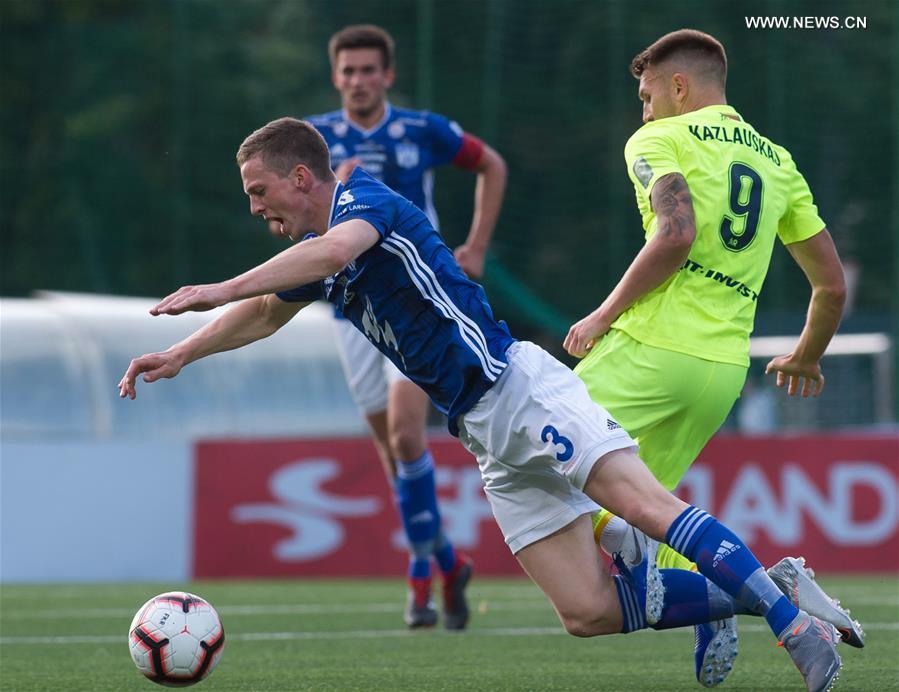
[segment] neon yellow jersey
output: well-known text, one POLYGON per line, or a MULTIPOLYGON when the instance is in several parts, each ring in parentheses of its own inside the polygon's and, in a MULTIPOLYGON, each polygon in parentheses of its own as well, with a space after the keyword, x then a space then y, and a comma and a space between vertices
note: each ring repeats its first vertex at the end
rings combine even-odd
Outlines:
POLYGON ((612 324, 640 342, 710 360, 747 366, 749 343, 757 302, 770 263, 775 237, 788 244, 808 239, 824 229, 807 184, 787 151, 760 135, 729 106, 718 105, 645 124, 625 145, 625 158, 634 187, 647 241, 656 233, 657 220, 650 203, 652 188, 662 176, 675 172, 683 175, 690 189, 698 232, 686 263, 669 280, 636 302, 612 324))

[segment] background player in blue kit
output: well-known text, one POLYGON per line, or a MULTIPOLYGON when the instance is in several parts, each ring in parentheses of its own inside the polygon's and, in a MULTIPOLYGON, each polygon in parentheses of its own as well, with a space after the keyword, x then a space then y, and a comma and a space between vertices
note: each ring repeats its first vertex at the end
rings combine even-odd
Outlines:
POLYGON ((355 171, 345 185, 334 179, 324 139, 307 123, 283 117, 248 136, 237 155, 252 214, 281 220, 283 234, 296 242, 309 230, 316 235, 238 277, 221 283, 183 287, 156 305, 150 314, 181 314, 239 301, 232 309, 166 351, 134 358, 119 384, 120 396, 134 398, 136 377, 143 372, 145 382, 175 376, 184 365, 210 354, 236 348, 272 334, 312 300, 326 298, 410 379, 423 388, 448 419, 450 429, 477 458, 487 496, 505 539, 524 569, 549 598, 567 630, 577 637, 690 625, 731 615, 738 606, 762 616, 801 672, 809 690, 828 690, 840 670, 836 629, 802 611, 780 592, 743 540, 705 512, 678 499, 663 488, 635 453, 635 443, 602 407, 592 402, 583 383, 566 367, 533 344, 515 341, 503 324, 495 320, 483 290, 464 275, 422 211, 363 171, 355 171), (656 569, 654 541, 645 541, 639 561, 621 567, 622 573, 612 578, 604 570, 594 544, 590 516, 599 503, 652 538, 663 541, 696 563, 699 572, 656 569))
MULTIPOLYGON (((471 279, 482 276, 486 251, 501 207, 506 181, 506 166, 501 156, 478 138, 462 130, 458 124, 438 114, 394 107, 387 99, 387 91, 394 83, 394 42, 388 31, 373 25, 353 25, 340 30, 328 41, 333 82, 341 97, 341 110, 307 118, 326 139, 337 178, 345 183, 357 165, 423 210, 435 229, 439 228, 432 195, 434 168, 448 163, 477 174, 472 221, 467 240, 453 252, 458 263, 471 279)), ((464 591, 471 574, 471 562, 467 556, 457 553, 443 531, 435 487, 433 459, 427 445, 426 426, 429 403, 426 393, 406 377, 339 313, 335 311, 339 352, 351 394, 365 416, 389 481, 394 484, 395 496, 411 553, 408 571, 409 591, 404 618, 409 627, 433 626, 438 618, 431 597, 431 560, 432 554, 443 576, 444 626, 450 629, 464 629, 468 614, 464 591)), ((271 219, 270 230, 277 235, 281 230, 279 220, 271 219)))

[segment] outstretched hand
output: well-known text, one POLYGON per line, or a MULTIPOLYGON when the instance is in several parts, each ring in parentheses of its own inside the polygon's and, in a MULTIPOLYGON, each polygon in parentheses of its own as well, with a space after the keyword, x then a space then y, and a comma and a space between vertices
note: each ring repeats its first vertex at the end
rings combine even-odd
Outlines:
POLYGON ((595 345, 597 341, 609 331, 610 322, 596 311, 572 325, 563 343, 563 347, 569 354, 578 358, 583 358, 595 345))
POLYGON ((162 352, 144 355, 132 360, 123 377, 118 384, 120 398, 127 397, 134 400, 136 396, 135 384, 137 376, 143 373, 143 380, 148 383, 164 378, 173 378, 179 373, 182 366, 180 359, 171 351, 162 352))
POLYGON ((823 391, 825 380, 818 362, 808 363, 803 362, 792 354, 776 357, 769 362, 765 369, 765 374, 776 373, 776 387, 783 388, 786 384, 788 396, 793 396, 799 391, 801 383, 801 395, 804 399, 810 395, 816 397, 823 391))
POLYGON ((150 314, 156 316, 164 314, 175 315, 190 311, 207 311, 219 306, 226 304, 232 300, 231 292, 225 283, 217 283, 197 286, 186 286, 171 294, 150 310, 150 314))

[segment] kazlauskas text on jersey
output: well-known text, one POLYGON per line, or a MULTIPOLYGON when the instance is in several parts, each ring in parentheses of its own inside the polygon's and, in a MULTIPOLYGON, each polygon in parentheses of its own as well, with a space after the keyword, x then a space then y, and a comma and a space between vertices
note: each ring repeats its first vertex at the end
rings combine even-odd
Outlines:
POLYGON ((709 269, 700 264, 689 259, 688 258, 679 270, 687 270, 691 273, 698 273, 707 278, 714 280, 735 290, 741 295, 751 299, 754 303, 757 299, 759 294, 740 281, 722 273, 714 269, 709 269))
POLYGON ((723 126, 689 125, 688 130, 698 141, 715 140, 728 143, 739 143, 749 147, 772 161, 775 165, 780 166, 781 161, 777 153, 771 144, 747 128, 736 126, 729 128, 723 126))

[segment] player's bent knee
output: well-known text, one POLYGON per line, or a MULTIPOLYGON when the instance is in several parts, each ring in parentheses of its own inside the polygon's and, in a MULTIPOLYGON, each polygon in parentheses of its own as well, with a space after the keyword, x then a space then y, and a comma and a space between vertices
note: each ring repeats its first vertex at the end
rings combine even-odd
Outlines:
POLYGON ((599 635, 599 633, 588 623, 578 621, 563 619, 562 622, 567 633, 575 637, 586 638, 599 635))
POLYGON ((573 636, 584 638, 620 632, 621 628, 620 616, 614 609, 603 603, 598 603, 577 611, 566 613, 559 610, 559 617, 567 633, 573 636))
POLYGON ((394 458, 405 461, 419 458, 424 452, 427 446, 426 438, 423 430, 404 428, 402 427, 391 431, 390 436, 390 445, 394 458))
POLYGON ((584 638, 616 633, 620 631, 620 625, 616 628, 612 622, 606 619, 582 619, 562 618, 562 623, 567 633, 575 637, 584 638))

